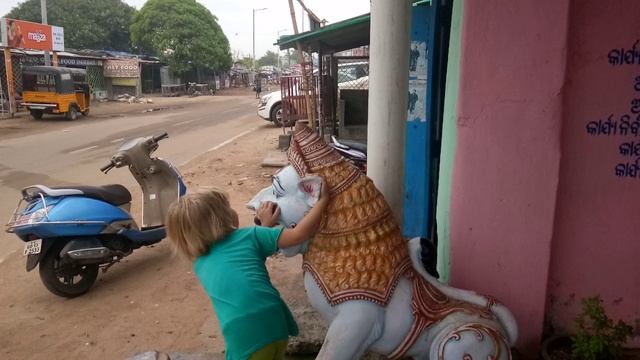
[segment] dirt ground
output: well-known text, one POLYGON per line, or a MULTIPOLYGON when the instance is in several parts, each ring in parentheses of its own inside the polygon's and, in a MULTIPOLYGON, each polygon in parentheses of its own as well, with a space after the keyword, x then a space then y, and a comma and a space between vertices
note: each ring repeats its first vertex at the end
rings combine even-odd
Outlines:
MULTIPOLYGON (((178 97, 165 97, 152 95, 143 97, 150 100, 150 103, 133 103, 112 101, 104 102, 99 102, 95 101, 91 103, 90 116, 86 117, 80 115, 77 121, 90 122, 98 121, 108 118, 124 117, 128 114, 143 113, 146 111, 161 111, 169 109, 178 109, 188 105, 190 102, 199 100, 198 98, 178 97)), ((27 111, 17 112, 12 119, 5 113, 0 118, 0 140, 22 136, 26 133, 40 133, 58 129, 63 129, 69 127, 70 122, 60 115, 44 115, 43 119, 39 120, 33 120, 27 111)), ((251 89, 231 89, 219 93, 220 95, 245 94, 251 89)))
MULTIPOLYGON (((167 244, 163 242, 152 248, 143 248, 102 274, 90 292, 76 299, 64 299, 51 294, 42 285, 36 271, 25 273, 23 256, 15 254, 0 265, 0 359, 123 359, 145 350, 192 353, 222 352, 224 345, 210 302, 202 290, 188 262, 172 255, 167 244)), ((267 151, 277 148, 277 136, 282 130, 265 123, 256 130, 217 150, 202 155, 180 169, 190 190, 205 186, 215 185, 229 191, 232 204, 239 214, 241 226, 252 226, 253 213, 245 208, 245 203, 259 190, 269 185, 271 175, 278 169, 262 168, 260 164, 267 151)), ((299 257, 287 259, 278 256, 268 260, 267 264, 274 283, 292 309, 297 318, 310 316, 302 283, 301 261, 299 257)), ((313 320, 312 330, 323 332, 321 322, 313 320)))

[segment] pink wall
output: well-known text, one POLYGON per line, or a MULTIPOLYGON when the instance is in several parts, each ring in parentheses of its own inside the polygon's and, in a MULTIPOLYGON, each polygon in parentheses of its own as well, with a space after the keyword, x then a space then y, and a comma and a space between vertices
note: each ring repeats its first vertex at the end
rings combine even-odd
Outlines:
POLYGON ((568 18, 568 1, 505 1, 465 1, 463 26, 456 156, 454 166, 451 205, 451 283, 456 286, 494 295, 513 311, 520 325, 519 348, 532 349, 538 346, 543 325, 556 193, 559 174, 562 103, 561 92, 565 68, 565 49, 568 18))
POLYGON ((603 296, 610 314, 640 326, 640 294, 640 144, 634 156, 620 155, 619 146, 627 142, 640 143, 640 117, 637 122, 638 134, 590 135, 587 131, 587 123, 611 118, 622 126, 621 115, 630 114, 632 123, 640 113, 640 42, 631 58, 636 64, 611 66, 608 55, 611 49, 630 49, 640 38, 640 7, 637 0, 604 1, 600 0, 566 0, 468 1, 464 2, 458 108, 456 153, 454 162, 450 217, 451 283, 456 286, 495 295, 513 311, 520 325, 519 348, 530 353, 539 347, 545 323, 545 311, 556 331, 569 327, 579 308, 581 298, 597 294, 603 296), (639 167, 627 167, 627 174, 638 178, 616 176, 616 164, 629 162, 639 167), (637 99, 637 108, 631 105, 637 99))
POLYGON ((583 0, 571 2, 567 80, 564 95, 564 117, 562 143, 561 177, 557 199, 556 222, 553 240, 549 284, 549 311, 551 323, 557 328, 566 328, 580 309, 580 298, 597 294, 603 297, 607 309, 614 317, 640 323, 640 178, 618 177, 615 172, 615 166, 620 163, 635 162, 640 156, 640 144, 635 155, 626 157, 620 154, 619 145, 628 142, 640 143, 640 136, 635 136, 630 132, 622 136, 619 129, 616 135, 589 135, 585 127, 590 121, 606 120, 613 113, 613 121, 621 125, 620 117, 626 114, 632 115, 631 122, 635 121, 640 111, 640 74, 640 42, 637 46, 637 57, 633 65, 611 65, 607 55, 611 49, 630 49, 640 38, 640 7, 637 0, 603 2, 599 0, 583 0), (633 115, 631 104, 632 99, 638 99, 638 105, 633 115))

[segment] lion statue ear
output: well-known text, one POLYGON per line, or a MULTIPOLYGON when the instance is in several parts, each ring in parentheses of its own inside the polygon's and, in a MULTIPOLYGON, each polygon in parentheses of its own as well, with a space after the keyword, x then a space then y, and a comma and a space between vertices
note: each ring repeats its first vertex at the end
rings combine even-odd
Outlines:
POLYGON ((301 179, 298 185, 301 192, 305 193, 307 195, 305 201, 309 207, 313 207, 317 202, 319 198, 322 185, 322 177, 312 175, 308 175, 301 179))

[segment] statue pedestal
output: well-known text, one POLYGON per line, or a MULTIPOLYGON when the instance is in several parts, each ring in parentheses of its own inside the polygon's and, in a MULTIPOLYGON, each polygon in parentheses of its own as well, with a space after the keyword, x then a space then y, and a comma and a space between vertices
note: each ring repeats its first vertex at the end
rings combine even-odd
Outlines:
POLYGON ((290 144, 292 136, 291 133, 284 135, 279 135, 278 142, 278 149, 280 150, 284 150, 288 149, 290 144))

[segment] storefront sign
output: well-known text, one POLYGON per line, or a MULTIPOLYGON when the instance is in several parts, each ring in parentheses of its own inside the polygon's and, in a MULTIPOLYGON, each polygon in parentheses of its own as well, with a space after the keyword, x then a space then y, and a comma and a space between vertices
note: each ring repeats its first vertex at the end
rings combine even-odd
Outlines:
POLYGON ((52 41, 52 50, 57 51, 64 51, 64 29, 61 27, 55 26, 51 26, 52 36, 51 35, 52 41))
MULTIPOLYGON (((62 66, 102 66, 103 61, 99 59, 71 58, 63 57, 59 57, 59 64, 62 66)), ((44 65, 44 57, 41 55, 26 55, 21 58, 21 62, 36 65, 44 65)))
POLYGON ((102 60, 94 59, 71 58, 70 58, 60 58, 59 63, 62 65, 83 66, 100 66, 103 64, 102 60))
POLYGON ((106 60, 104 63, 104 76, 110 78, 137 78, 140 76, 139 71, 139 65, 138 61, 134 59, 135 60, 106 60))
POLYGON ((64 51, 64 30, 60 27, 30 22, 5 18, 0 20, 0 27, 2 35, 2 45, 12 48, 45 50, 64 51))

